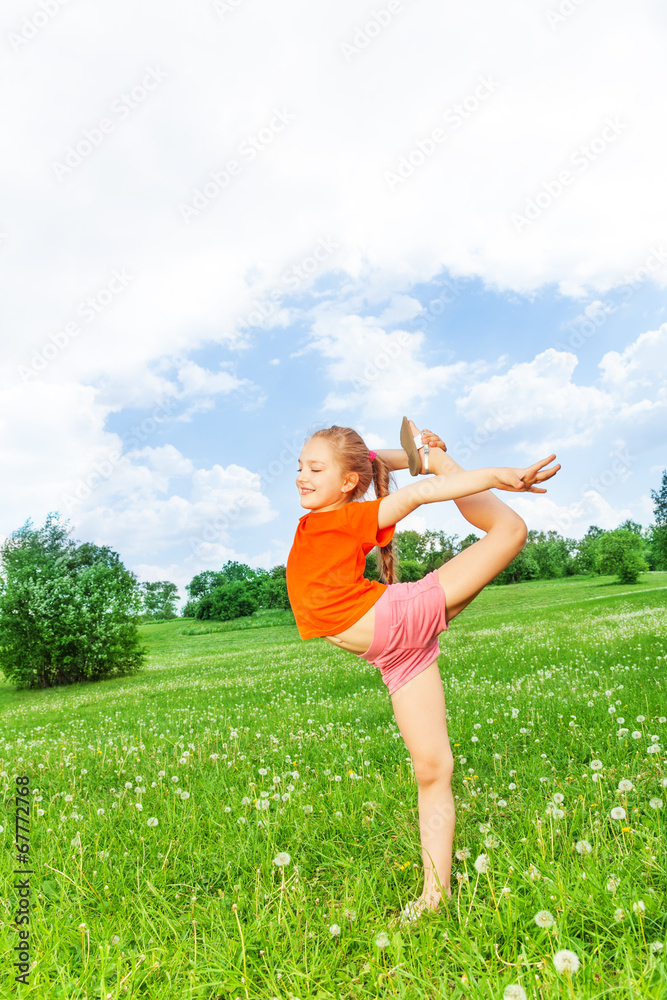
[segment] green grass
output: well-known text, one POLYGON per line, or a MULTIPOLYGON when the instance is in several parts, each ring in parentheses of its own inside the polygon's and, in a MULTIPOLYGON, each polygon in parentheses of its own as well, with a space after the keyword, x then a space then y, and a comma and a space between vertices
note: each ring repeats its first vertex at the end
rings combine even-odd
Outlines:
POLYGON ((454 906, 405 929, 390 925, 402 906, 420 892, 422 877, 414 777, 379 670, 319 639, 302 643, 288 613, 273 612, 234 624, 176 620, 141 628, 151 653, 147 670, 130 679, 26 693, 0 684, 0 788, 3 798, 1 871, 6 880, 0 936, 7 996, 13 988, 16 894, 12 887, 15 774, 29 774, 33 791, 30 931, 34 966, 20 996, 46 998, 322 998, 402 997, 500 1000, 510 984, 521 984, 530 1000, 564 997, 654 1000, 667 996, 663 946, 667 929, 664 807, 652 808, 651 800, 667 800, 667 648, 667 574, 651 573, 633 587, 580 578, 487 588, 442 637, 440 661, 456 765, 457 824, 455 874, 454 906), (571 978, 554 970, 553 953, 563 947, 576 952, 582 966, 571 978), (556 923, 544 930, 533 920, 539 910, 549 910, 556 923), (490 860, 489 873, 478 875, 473 862, 483 852, 490 860), (625 822, 609 816, 617 805, 627 810, 625 822), (291 855, 285 868, 273 863, 280 851, 291 855), (631 792, 616 791, 621 778, 634 783, 631 792))

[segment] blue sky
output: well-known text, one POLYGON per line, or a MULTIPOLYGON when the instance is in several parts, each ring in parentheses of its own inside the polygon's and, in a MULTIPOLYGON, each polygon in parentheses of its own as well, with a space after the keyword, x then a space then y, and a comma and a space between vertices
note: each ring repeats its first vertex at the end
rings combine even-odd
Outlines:
MULTIPOLYGON (((531 527, 580 537, 591 523, 610 529, 628 517, 650 524, 651 494, 667 464, 664 431, 667 402, 667 203, 664 197, 664 14, 652 3, 567 6, 545 1, 446 9, 434 0, 395 3, 378 19, 378 5, 252 0, 184 5, 174 2, 56 5, 48 10, 8 0, 0 17, 12 101, 4 111, 3 189, 12 193, 1 218, 3 346, 0 368, 0 536, 57 509, 70 518, 77 537, 113 546, 141 579, 171 579, 183 587, 195 573, 236 558, 266 568, 285 561, 301 510, 294 485, 298 449, 313 427, 343 422, 359 429, 371 447, 396 447, 402 414, 440 433, 463 465, 527 464, 554 451, 564 467, 546 495, 509 498, 531 527)), ((454 504, 419 509, 401 526, 468 534, 454 504)))

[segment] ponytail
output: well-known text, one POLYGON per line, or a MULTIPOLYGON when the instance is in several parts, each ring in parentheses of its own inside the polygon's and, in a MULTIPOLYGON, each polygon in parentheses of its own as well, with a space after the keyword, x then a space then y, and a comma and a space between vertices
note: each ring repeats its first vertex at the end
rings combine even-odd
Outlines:
MULTIPOLYGON (((396 583, 396 564, 393 540, 383 547, 377 546, 378 571, 381 580, 388 584, 396 583)), ((372 470, 373 482, 376 498, 381 498, 389 495, 389 487, 391 480, 390 471, 386 463, 377 454, 372 461, 372 470)))

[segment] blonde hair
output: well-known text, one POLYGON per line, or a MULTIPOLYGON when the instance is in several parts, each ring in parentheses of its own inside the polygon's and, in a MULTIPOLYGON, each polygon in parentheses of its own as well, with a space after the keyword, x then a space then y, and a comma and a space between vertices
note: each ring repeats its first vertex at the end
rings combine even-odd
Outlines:
MULTIPOLYGON (((336 459, 344 474, 354 472, 358 474, 359 480, 355 488, 349 493, 349 502, 358 500, 366 494, 372 481, 377 499, 388 496, 391 479, 389 466, 377 455, 371 462, 368 447, 358 433, 350 427, 335 426, 315 431, 312 437, 322 437, 330 443, 334 451, 336 459)), ((380 579, 387 584, 396 583, 396 571, 393 541, 382 547, 378 546, 378 568, 380 579)))

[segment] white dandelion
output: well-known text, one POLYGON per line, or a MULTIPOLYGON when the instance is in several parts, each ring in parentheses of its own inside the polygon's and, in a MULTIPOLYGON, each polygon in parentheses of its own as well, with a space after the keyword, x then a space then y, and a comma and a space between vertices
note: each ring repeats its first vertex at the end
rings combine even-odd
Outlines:
POLYGON ((534 919, 535 922, 538 927, 549 928, 555 923, 555 919, 549 910, 540 910, 535 914, 534 919))
POLYGON ((637 914, 638 913, 644 913, 646 909, 644 902, 641 899, 633 903, 633 912, 637 914))
POLYGON ((527 1000, 527 995, 524 989, 519 984, 511 984, 505 988, 503 995, 503 1000, 527 1000))
POLYGON ((158 824, 158 820, 156 817, 152 817, 147 820, 147 825, 150 827, 156 827, 158 824))
POLYGON ((390 943, 390 939, 386 932, 381 932, 376 935, 375 940, 375 945, 382 949, 386 948, 390 943))
POLYGON ((621 923, 625 916, 625 912, 622 907, 617 907, 614 912, 614 918, 617 923, 621 923))
POLYGON ((291 860, 290 855, 286 852, 280 852, 274 859, 274 864, 280 867, 283 867, 290 864, 291 860))
POLYGON ((338 924, 334 924, 329 927, 329 932, 333 938, 334 937, 340 936, 341 932, 341 928, 338 924))
POLYGON ((585 853, 592 853, 592 846, 587 840, 581 840, 576 843, 575 847, 577 852, 581 855, 585 853))
POLYGON ((634 789, 633 783, 628 779, 623 779, 619 781, 618 787, 618 791, 623 792, 628 792, 634 789))
POLYGON ((663 950, 663 943, 659 941, 655 941, 650 944, 650 949, 653 954, 658 953, 663 950))
POLYGON ((485 853, 481 853, 474 862, 474 866, 478 873, 482 874, 488 872, 489 868, 489 858, 485 853))
POLYGON ((624 808, 620 806, 618 806, 611 809, 610 814, 611 818, 615 820, 624 820, 626 817, 626 812, 624 808))
POLYGON ((650 807, 655 810, 661 809, 663 806, 663 800, 657 797, 650 798, 649 805, 650 807))
POLYGON ((455 856, 457 860, 462 861, 469 859, 471 855, 471 851, 467 848, 461 848, 456 851, 455 856))
POLYGON ((602 769, 604 765, 599 759, 593 759, 590 764, 591 769, 595 771, 602 769))
POLYGON ((619 886, 621 881, 618 875, 612 873, 607 880, 606 887, 608 891, 614 893, 619 886))
POLYGON ((559 973, 565 972, 570 973, 576 973, 580 966, 580 961, 577 955, 573 952, 566 949, 562 949, 555 953, 553 957, 554 966, 559 973))

